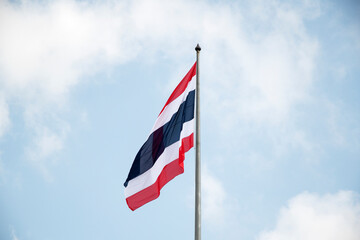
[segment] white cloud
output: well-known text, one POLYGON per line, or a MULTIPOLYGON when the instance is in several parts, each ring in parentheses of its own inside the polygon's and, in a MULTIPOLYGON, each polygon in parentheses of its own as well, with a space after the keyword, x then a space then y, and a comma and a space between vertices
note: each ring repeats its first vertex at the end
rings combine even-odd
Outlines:
POLYGON ((227 226, 235 221, 235 212, 237 209, 237 203, 236 199, 232 198, 226 191, 220 179, 216 178, 208 169, 207 167, 204 167, 202 171, 202 208, 203 218, 205 222, 212 226, 211 229, 214 230, 213 226, 218 230, 223 227, 227 226))
MULTIPOLYGON (((69 92, 73 87, 82 83, 87 76, 138 57, 140 53, 144 61, 153 61, 155 55, 159 53, 175 62, 194 61, 194 55, 190 57, 185 49, 193 48, 198 41, 204 47, 201 56, 201 73, 204 80, 203 95, 207 100, 204 110, 211 113, 213 117, 218 119, 219 125, 231 129, 242 121, 263 125, 272 124, 280 125, 287 121, 294 106, 308 98, 308 92, 312 85, 318 42, 309 36, 304 25, 305 19, 318 15, 318 6, 309 4, 300 5, 295 8, 273 1, 251 1, 246 5, 183 1, 129 1, 81 2, 69 0, 65 1, 40 2, 24 1, 18 4, 0 1, 0 82, 0 86, 7 94, 0 108, 6 113, 11 112, 10 98, 18 100, 23 105, 26 124, 34 136, 34 145, 45 143, 39 137, 44 128, 56 136, 56 147, 38 147, 38 156, 48 156, 61 149, 69 131, 62 131, 71 124, 59 120, 62 116, 69 92), (64 126, 59 126, 59 122, 63 122, 64 126)), ((3 118, 8 120, 4 123, 0 122, 0 134, 3 125, 9 126, 10 118, 3 118)))
POLYGON ((2 160, 1 155, 1 151, 0 154, 0 187, 5 180, 5 171, 2 160))
POLYGON ((3 83, 8 91, 15 93, 25 93, 28 98, 37 98, 39 94, 47 99, 58 102, 68 92, 71 87, 79 83, 81 77, 85 74, 90 74, 98 69, 97 64, 109 61, 119 61, 122 52, 117 45, 122 46, 120 38, 122 21, 117 14, 116 9, 94 5, 83 3, 77 3, 73 1, 57 1, 46 4, 25 1, 19 5, 2 2, 1 10, 0 31, 2 37, 0 41, 0 66, 3 83), (115 29, 115 33, 110 32, 115 29))
POLYGON ((205 220, 216 225, 216 223, 224 223, 225 211, 226 204, 225 203, 227 195, 220 181, 210 174, 206 167, 204 168, 202 176, 202 181, 203 203, 203 211, 205 220))
MULTIPOLYGON (((215 113, 223 119, 227 117, 231 120, 225 124, 232 126, 241 120, 254 121, 261 123, 282 123, 288 119, 291 109, 308 97, 308 91, 313 81, 312 77, 318 45, 317 41, 309 36, 304 25, 305 18, 300 10, 295 9, 271 1, 263 4, 262 8, 254 9, 254 14, 245 19, 248 24, 253 17, 255 22, 250 24, 249 28, 244 27, 236 17, 236 12, 229 11, 229 21, 225 22, 231 29, 236 29, 233 34, 228 35, 230 31, 221 24, 217 23, 212 27, 216 29, 214 36, 207 38, 216 41, 216 36, 223 36, 221 42, 224 46, 218 54, 212 56, 210 66, 218 66, 219 60, 227 65, 214 68, 207 66, 206 70, 210 70, 209 74, 204 73, 205 77, 218 87, 210 90, 214 95, 214 99, 215 113), (259 29, 258 25, 264 25, 267 29, 259 29), (259 21, 256 16, 262 16, 259 21)), ((259 6, 255 3, 254 8, 259 6)))
POLYGON ((40 170, 44 177, 48 180, 52 180, 52 177, 48 169, 51 163, 53 164, 57 162, 55 161, 49 162, 48 160, 51 155, 54 155, 63 149, 64 142, 67 132, 69 131, 65 124, 61 130, 55 132, 48 128, 43 126, 38 126, 36 130, 36 134, 34 138, 33 143, 27 149, 27 154, 32 164, 40 170))
MULTIPOLYGON (((223 78, 222 85, 228 90, 229 86, 237 86, 236 91, 243 87, 259 95, 254 100, 259 109, 274 107, 282 115, 296 99, 302 98, 306 89, 311 81, 311 74, 317 43, 308 37, 303 24, 304 19, 301 12, 273 2, 263 4, 267 10, 255 11, 252 17, 267 16, 259 23, 266 23, 271 29, 265 32, 248 29, 243 25, 246 19, 242 18, 240 8, 235 6, 211 4, 203 2, 195 3, 191 1, 140 1, 135 4, 110 2, 100 3, 84 3, 69 1, 56 1, 42 5, 38 3, 24 2, 20 6, 2 3, 0 32, 2 36, 0 44, 1 57, 0 62, 1 72, 5 80, 4 84, 10 89, 24 89, 28 92, 30 87, 52 99, 56 99, 78 83, 83 75, 99 70, 100 66, 127 61, 137 56, 140 50, 145 50, 145 55, 161 50, 170 50, 165 54, 185 57, 181 53, 184 45, 193 45, 195 39, 204 43, 204 55, 209 58, 204 61, 204 68, 208 70, 213 69, 208 65, 217 66, 214 71, 223 71, 231 68, 233 73, 231 78, 223 78), (250 83, 244 83, 243 79, 250 83)), ((217 75, 208 74, 204 70, 204 74, 213 83, 218 80, 217 75)), ((231 97, 238 99, 239 95, 231 97)))
POLYGON ((4 135, 9 128, 11 123, 10 121, 9 112, 8 106, 5 100, 5 98, 0 91, 0 138, 4 135))
POLYGON ((46 3, 27 1, 16 3, 10 3, 6 1, 0 1, 0 64, 0 87, 7 95, 0 95, 0 138, 10 125, 9 112, 12 106, 7 103, 14 99, 24 110, 24 118, 27 131, 33 136, 33 140, 26 148, 30 160, 45 173, 47 172, 47 161, 63 148, 65 140, 70 130, 69 123, 62 120, 64 112, 68 103, 68 94, 73 87, 79 84, 84 76, 90 75, 109 65, 125 61, 132 57, 130 46, 121 43, 125 40, 123 16, 126 11, 122 9, 122 3, 113 4, 109 2, 102 4, 81 3, 74 1, 58 1, 46 3))
POLYGON ((16 234, 14 227, 11 227, 11 236, 12 240, 19 240, 19 239, 16 234))
POLYGON ((273 230, 265 231, 259 235, 258 240, 311 240, 315 239, 320 240, 335 240, 339 239, 350 240, 354 240, 359 239, 360 233, 360 201, 359 194, 348 191, 341 191, 335 194, 329 194, 322 196, 317 194, 303 193, 291 199, 286 207, 282 208, 275 227, 273 230))

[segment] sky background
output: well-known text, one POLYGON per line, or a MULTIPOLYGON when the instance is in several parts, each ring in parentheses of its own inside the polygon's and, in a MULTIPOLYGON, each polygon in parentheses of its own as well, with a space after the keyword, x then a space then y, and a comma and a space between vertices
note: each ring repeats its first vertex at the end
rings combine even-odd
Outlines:
POLYGON ((305 240, 359 240, 360 233, 360 2, 355 0, 306 1, 192 1, 188 0, 152 1, 8 1, 0 0, 0 240, 127 239, 192 239, 194 234, 194 150, 187 152, 184 172, 164 187, 159 198, 132 212, 125 203, 123 184, 136 154, 146 139, 158 114, 172 91, 196 60, 195 45, 200 43, 202 168, 202 239, 305 240))

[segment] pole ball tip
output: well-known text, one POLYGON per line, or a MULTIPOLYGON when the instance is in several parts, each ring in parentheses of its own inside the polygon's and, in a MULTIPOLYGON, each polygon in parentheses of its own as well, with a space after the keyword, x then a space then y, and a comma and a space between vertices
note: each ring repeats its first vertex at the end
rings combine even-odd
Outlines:
POLYGON ((197 52, 201 51, 201 48, 199 44, 197 44, 197 47, 196 45, 195 49, 197 52))

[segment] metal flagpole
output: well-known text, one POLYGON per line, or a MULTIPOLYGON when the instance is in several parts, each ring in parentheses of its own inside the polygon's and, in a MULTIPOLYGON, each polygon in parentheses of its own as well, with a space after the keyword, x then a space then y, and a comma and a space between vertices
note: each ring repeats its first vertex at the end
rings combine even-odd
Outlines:
POLYGON ((196 51, 196 93, 196 130, 195 150, 196 154, 195 162, 195 240, 201 240, 201 172, 200 149, 200 93, 199 70, 199 56, 201 49, 198 43, 195 49, 196 51))

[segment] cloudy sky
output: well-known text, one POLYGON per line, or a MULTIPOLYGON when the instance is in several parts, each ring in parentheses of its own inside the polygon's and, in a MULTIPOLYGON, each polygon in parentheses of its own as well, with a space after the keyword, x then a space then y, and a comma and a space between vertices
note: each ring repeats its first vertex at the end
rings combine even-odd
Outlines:
POLYGON ((0 0, 0 240, 124 239, 193 239, 194 230, 194 150, 188 151, 185 162, 185 172, 164 187, 159 198, 133 212, 126 206, 123 185, 135 155, 146 139, 157 116, 172 90, 192 66, 196 58, 194 47, 199 42, 202 48, 200 65, 201 81, 203 239, 304 240, 358 240, 360 235, 360 3, 355 0, 310 1, 250 0, 238 1, 206 0, 196 1, 184 0, 162 1, 158 0, 120 1, 12 1, 0 0))

